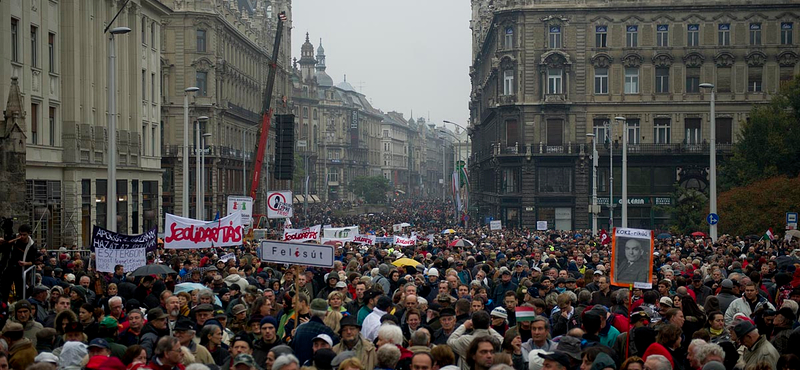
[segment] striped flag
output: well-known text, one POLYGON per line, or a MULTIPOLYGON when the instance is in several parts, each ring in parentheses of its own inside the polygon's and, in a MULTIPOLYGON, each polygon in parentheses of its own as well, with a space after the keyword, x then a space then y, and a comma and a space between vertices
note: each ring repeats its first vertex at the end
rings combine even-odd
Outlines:
POLYGON ((533 307, 519 306, 515 308, 516 318, 517 322, 524 321, 533 321, 536 315, 535 310, 533 307))
POLYGON ((460 194, 458 190, 458 176, 457 172, 453 172, 452 177, 452 189, 454 196, 456 204, 457 210, 460 211, 462 210, 462 206, 461 201, 460 194))
POLYGON ((459 168, 462 181, 462 185, 466 185, 467 188, 469 188, 469 181, 468 174, 465 167, 463 165, 459 168))
POLYGON ((769 228, 765 233, 762 239, 765 238, 771 241, 775 239, 774 232, 773 234, 772 228, 769 228))

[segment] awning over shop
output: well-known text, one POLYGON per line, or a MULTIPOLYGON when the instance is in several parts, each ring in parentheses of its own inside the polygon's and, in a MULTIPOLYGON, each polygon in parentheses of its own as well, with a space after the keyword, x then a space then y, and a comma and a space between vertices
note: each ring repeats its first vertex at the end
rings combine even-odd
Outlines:
MULTIPOLYGON (((303 204, 305 201, 305 196, 303 195, 294 195, 293 198, 295 204, 303 204)), ((311 204, 320 202, 320 198, 316 195, 309 195, 308 198, 308 203, 311 204)))

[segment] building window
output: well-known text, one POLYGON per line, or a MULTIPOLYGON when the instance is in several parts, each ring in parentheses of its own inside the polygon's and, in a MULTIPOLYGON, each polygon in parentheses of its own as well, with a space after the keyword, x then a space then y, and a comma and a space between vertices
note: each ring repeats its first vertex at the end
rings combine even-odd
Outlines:
POLYGON ((750 45, 761 45, 761 23, 752 23, 749 25, 750 33, 750 45))
POLYGON ((689 24, 687 27, 687 46, 692 47, 699 46, 699 24, 689 24))
POLYGON ((148 132, 146 123, 143 123, 142 125, 141 138, 142 136, 141 155, 144 156, 148 153, 146 151, 147 147, 147 134, 148 132))
POLYGON ((512 69, 509 69, 505 70, 503 75, 504 77, 503 82, 504 80, 503 87, 503 95, 512 95, 514 90, 514 70, 512 69))
POLYGON ((146 80, 146 70, 142 70, 141 76, 142 100, 145 101, 146 101, 146 85, 147 87, 146 80))
POLYGON ((55 65, 56 61, 55 56, 56 55, 55 50, 55 33, 48 33, 48 59, 49 63, 48 64, 49 72, 54 73, 56 70, 55 65))
POLYGON ((657 46, 661 47, 665 47, 669 46, 669 34, 668 29, 669 31, 669 26, 667 25, 657 25, 657 35, 656 33, 657 46))
POLYGON ((562 42, 561 26, 550 26, 549 31, 549 44, 551 49, 561 48, 562 42))
POLYGON ((152 48, 156 48, 156 24, 157 23, 153 22, 151 24, 151 46, 152 48))
POLYGON ((506 128, 506 138, 505 142, 507 147, 513 146, 519 142, 519 126, 517 120, 507 120, 505 130, 506 128))
POLYGON ((686 68, 686 93, 699 93, 700 68, 686 68))
POLYGON ((685 123, 685 129, 686 133, 685 144, 700 144, 702 139, 701 136, 701 118, 686 118, 685 123))
POLYGON ((38 57, 37 53, 38 49, 38 39, 37 41, 38 33, 38 27, 34 26, 31 26, 31 67, 38 67, 38 57))
POLYGON ((638 145, 640 142, 640 123, 639 119, 628 119, 625 123, 627 128, 628 144, 631 145, 638 145))
POLYGON ((718 67, 717 70, 717 78, 715 88, 719 92, 731 92, 731 72, 732 68, 718 67))
POLYGON ((781 37, 780 41, 781 45, 793 45, 793 22, 781 22, 781 37))
POLYGON ((562 69, 556 68, 548 68, 548 94, 562 94, 562 69))
POLYGON ((514 46, 514 31, 513 27, 506 27, 505 31, 504 40, 504 45, 505 49, 512 49, 514 46))
POLYGON ((594 90, 595 94, 608 94, 608 68, 595 68, 594 86, 594 90))
POLYGON ((146 38, 147 22, 147 18, 143 16, 141 19, 141 41, 143 45, 146 45, 146 38))
POLYGON ((654 144, 670 144, 670 118, 655 118, 654 121, 654 144))
POLYGON ((753 67, 748 69, 748 92, 762 92, 762 75, 763 67, 753 67))
POLYGON ((669 93, 669 71, 670 71, 669 67, 657 67, 655 73, 655 77, 656 93, 669 93))
POLYGON ((606 25, 595 26, 596 32, 595 38, 596 42, 596 47, 600 48, 604 48, 607 47, 607 35, 608 37, 607 29, 608 29, 606 25))
POLYGON ((202 29, 198 29, 196 33, 197 42, 197 52, 205 52, 206 50, 206 30, 202 29))
POLYGON ((154 103, 158 101, 158 100, 156 97, 156 87, 155 80, 156 78, 155 73, 151 73, 151 101, 154 103))
POLYGON ((730 32, 730 24, 728 23, 718 24, 718 42, 719 46, 730 46, 731 39, 730 32))
POLYGON ((572 167, 539 167, 538 176, 538 188, 540 193, 568 193, 572 192, 572 167))
POLYGON ((625 94, 635 94, 639 93, 639 68, 625 68, 625 77, 624 84, 625 94))
POLYGON ((157 124, 154 124, 151 128, 151 154, 152 156, 156 156, 157 136, 157 130, 158 132, 157 124))
POLYGON ((339 180, 339 173, 335 171, 328 173, 328 182, 338 182, 339 180))
POLYGON ((11 20, 11 62, 19 62, 19 35, 18 37, 19 31, 19 21, 13 17, 11 20))
POLYGON ((308 107, 303 107, 302 110, 302 118, 306 120, 309 118, 309 112, 308 107))
POLYGON ((593 120, 593 132, 598 143, 603 143, 607 141, 607 130, 606 125, 608 121, 605 119, 599 118, 593 120))
POLYGON ((501 189, 501 193, 506 194, 517 193, 520 189, 519 190, 520 180, 520 173, 519 168, 505 168, 502 170, 501 189))
POLYGON ((638 47, 638 26, 636 25, 628 25, 626 28, 626 46, 630 48, 637 47, 638 47))
POLYGON ((34 145, 38 144, 38 137, 39 115, 38 117, 39 109, 39 104, 33 102, 31 105, 31 120, 30 118, 31 124, 31 140, 34 145))
POLYGON ((49 140, 50 146, 55 146, 56 144, 56 119, 55 114, 56 110, 55 107, 49 107, 49 115, 48 119, 49 125, 49 140))
POLYGON ((196 74, 196 85, 199 89, 198 94, 200 96, 207 96, 207 72, 199 72, 199 70, 196 74))

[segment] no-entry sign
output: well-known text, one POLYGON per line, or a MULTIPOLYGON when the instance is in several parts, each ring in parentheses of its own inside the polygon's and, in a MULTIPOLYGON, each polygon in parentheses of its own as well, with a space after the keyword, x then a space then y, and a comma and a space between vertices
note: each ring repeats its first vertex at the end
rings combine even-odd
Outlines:
POLYGON ((267 201, 268 209, 268 218, 289 218, 293 217, 292 191, 272 191, 268 193, 267 201))

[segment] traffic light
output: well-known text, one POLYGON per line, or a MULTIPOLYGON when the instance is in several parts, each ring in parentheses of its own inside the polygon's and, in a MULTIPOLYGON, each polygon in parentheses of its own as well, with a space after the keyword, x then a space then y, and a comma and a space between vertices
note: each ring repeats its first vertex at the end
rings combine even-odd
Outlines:
POLYGON ((275 160, 274 178, 277 180, 293 180, 294 152, 294 115, 290 114, 288 115, 276 115, 276 137, 275 160))

